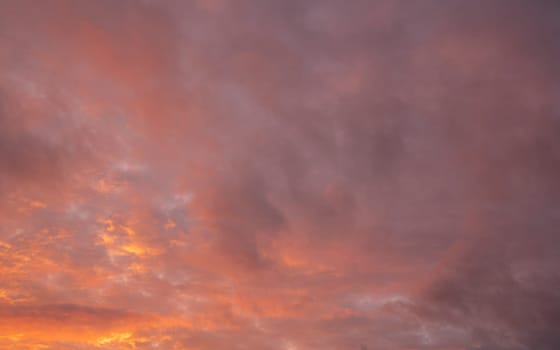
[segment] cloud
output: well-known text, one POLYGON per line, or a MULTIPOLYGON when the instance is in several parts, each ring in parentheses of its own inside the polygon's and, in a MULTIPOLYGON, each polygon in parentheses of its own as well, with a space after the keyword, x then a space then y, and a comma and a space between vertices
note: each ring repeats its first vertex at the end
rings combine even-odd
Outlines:
POLYGON ((558 7, 554 2, 490 1, 377 1, 193 1, 140 1, 50 2, 7 1, 0 8, 0 260, 0 348, 115 349, 227 348, 300 350, 313 349, 555 349, 558 344, 558 267, 557 246, 558 176, 557 115, 558 7))

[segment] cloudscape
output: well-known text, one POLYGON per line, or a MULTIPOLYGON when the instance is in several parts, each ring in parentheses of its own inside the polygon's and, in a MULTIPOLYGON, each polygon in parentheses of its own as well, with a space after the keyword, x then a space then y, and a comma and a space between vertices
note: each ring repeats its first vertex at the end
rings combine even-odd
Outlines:
POLYGON ((0 350, 149 350, 560 350, 560 32, 560 2, 549 0, 103 0, 1 0, 0 7, 0 350))

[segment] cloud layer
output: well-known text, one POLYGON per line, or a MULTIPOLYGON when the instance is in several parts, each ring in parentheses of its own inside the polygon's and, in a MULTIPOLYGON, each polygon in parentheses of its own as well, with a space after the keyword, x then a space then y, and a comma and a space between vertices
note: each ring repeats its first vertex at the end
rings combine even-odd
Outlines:
POLYGON ((560 143, 560 68, 560 6, 554 1, 299 1, 200 0, 186 1, 20 1, 1 2, 0 8, 0 349, 113 349, 410 350, 551 350, 560 348, 560 234, 560 143))

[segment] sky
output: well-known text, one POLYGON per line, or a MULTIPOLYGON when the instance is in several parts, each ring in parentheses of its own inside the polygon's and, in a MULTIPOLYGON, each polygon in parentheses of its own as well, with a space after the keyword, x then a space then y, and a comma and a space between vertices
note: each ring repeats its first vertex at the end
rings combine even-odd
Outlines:
POLYGON ((0 350, 149 350, 560 350, 560 2, 552 0, 168 0, 1 0, 0 5, 0 350))

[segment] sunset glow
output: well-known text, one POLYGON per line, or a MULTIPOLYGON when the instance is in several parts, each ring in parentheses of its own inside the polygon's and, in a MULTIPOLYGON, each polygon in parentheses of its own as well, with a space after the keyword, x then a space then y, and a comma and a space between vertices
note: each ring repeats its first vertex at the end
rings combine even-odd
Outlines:
POLYGON ((74 0, 0 0, 0 350, 479 350, 560 350, 560 41, 560 2, 543 0, 74 0))

